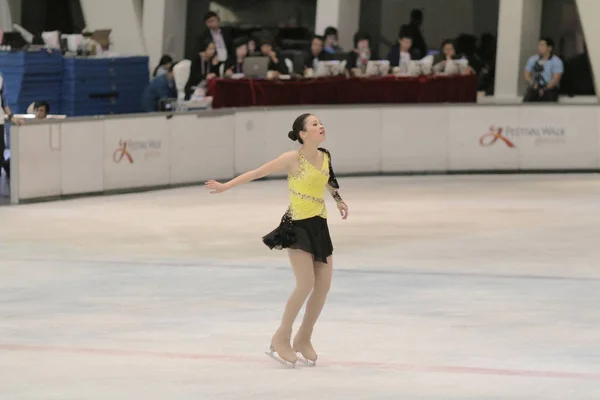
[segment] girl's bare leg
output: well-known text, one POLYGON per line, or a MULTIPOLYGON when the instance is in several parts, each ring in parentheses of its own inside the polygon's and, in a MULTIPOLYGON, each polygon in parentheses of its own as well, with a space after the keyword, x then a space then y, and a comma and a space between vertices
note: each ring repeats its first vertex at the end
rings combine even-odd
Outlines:
POLYGON ((323 308, 331 285, 332 277, 332 257, 327 257, 327 263, 314 262, 314 274, 315 278, 313 291, 308 300, 302 324, 294 339, 293 348, 296 352, 300 352, 306 360, 313 364, 317 359, 317 354, 312 345, 311 340, 313 329, 323 308))
POLYGON ((299 312, 313 288, 315 284, 315 279, 312 255, 301 250, 288 249, 289 257, 296 279, 296 286, 289 298, 286 304, 282 319, 281 324, 272 339, 272 348, 279 356, 283 360, 293 363, 297 362, 297 357, 290 344, 293 324, 299 312))

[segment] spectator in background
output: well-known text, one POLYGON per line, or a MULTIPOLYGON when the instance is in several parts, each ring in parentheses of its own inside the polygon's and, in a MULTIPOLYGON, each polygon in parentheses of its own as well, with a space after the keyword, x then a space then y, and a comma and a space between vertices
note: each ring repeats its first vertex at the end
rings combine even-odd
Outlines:
POLYGON ((479 57, 477 53, 477 36, 470 34, 460 34, 456 40, 455 45, 456 53, 460 54, 464 58, 468 61, 470 68, 478 75, 480 74, 483 68, 483 63, 479 57))
POLYGON ((324 36, 324 51, 330 54, 334 54, 339 52, 343 52, 343 50, 338 44, 338 30, 334 27, 329 26, 325 29, 324 36))
POLYGON ((10 159, 5 157, 6 143, 4 125, 6 121, 12 122, 18 125, 22 125, 23 120, 19 118, 15 118, 11 110, 6 101, 5 95, 2 75, 0 75, 0 174, 3 168, 5 170, 7 179, 10 179, 10 159))
POLYGON ((270 60, 268 70, 274 72, 274 77, 278 77, 280 75, 285 75, 290 73, 287 67, 283 58, 273 47, 274 45, 274 41, 272 37, 266 35, 265 34, 261 40, 260 47, 260 55, 268 57, 270 60))
POLYGON ((172 98, 170 99, 177 98, 177 90, 175 85, 173 69, 176 63, 172 63, 166 74, 158 75, 149 82, 142 95, 142 105, 145 112, 156 112, 160 110, 159 103, 160 99, 172 98))
POLYGON ((316 71, 319 61, 326 61, 330 59, 330 54, 324 51, 324 38, 315 34, 312 39, 310 51, 306 55, 304 59, 304 72, 306 76, 308 70, 316 71))
POLYGON ((248 41, 248 54, 251 55, 256 54, 257 50, 257 42, 252 36, 248 41))
POLYGON ((371 50, 370 45, 370 37, 368 34, 361 32, 357 32, 354 36, 354 49, 348 54, 346 67, 352 75, 359 75, 365 72, 368 61, 377 59, 371 50))
MULTIPOLYGON (((204 15, 204 20, 207 30, 203 32, 199 39, 199 46, 201 49, 208 40, 215 44, 217 57, 218 61, 223 62, 227 61, 231 57, 233 57, 233 51, 234 47, 232 38, 230 34, 222 30, 220 24, 220 19, 217 13, 210 11, 204 15)), ((200 48, 197 52, 203 52, 200 48)))
POLYGON ((248 55, 249 51, 248 46, 249 41, 247 37, 241 37, 234 40, 235 50, 236 53, 234 58, 230 58, 225 64, 225 76, 230 77, 234 74, 239 74, 243 73, 243 65, 244 61, 248 55))
POLYGON ((551 38, 545 37, 540 40, 538 44, 538 54, 530 57, 525 68, 524 76, 529 84, 524 100, 526 102, 534 102, 538 101, 547 102, 554 102, 558 101, 560 79, 564 71, 563 63, 557 56, 553 54, 554 43, 551 38))
POLYGON ((386 59, 390 62, 390 67, 398 67, 402 65, 408 65, 413 58, 411 54, 411 50, 413 41, 409 34, 408 30, 401 30, 400 34, 398 38, 398 43, 392 47, 386 59))
POLYGON ((442 73, 446 72, 448 65, 453 61, 461 59, 456 53, 456 51, 453 40, 447 39, 442 43, 441 52, 435 55, 433 59, 433 73, 442 73))
POLYGON ((207 41, 201 44, 199 53, 192 61, 190 69, 190 75, 186 87, 186 98, 190 98, 196 87, 205 87, 208 80, 218 77, 220 62, 216 53, 216 46, 209 38, 207 41))
POLYGON ((421 27, 423 23, 423 12, 418 9, 413 9, 411 12, 410 21, 409 23, 401 27, 399 33, 399 37, 404 34, 412 38, 413 59, 419 60, 425 57, 428 53, 426 43, 421 31, 421 27))
POLYGON ((46 119, 50 111, 50 107, 47 101, 38 101, 34 103, 34 114, 36 119, 46 119))
POLYGON ((155 69, 153 73, 153 77, 154 77, 168 73, 170 67, 173 63, 173 59, 168 55, 163 55, 160 60, 158 65, 155 69))

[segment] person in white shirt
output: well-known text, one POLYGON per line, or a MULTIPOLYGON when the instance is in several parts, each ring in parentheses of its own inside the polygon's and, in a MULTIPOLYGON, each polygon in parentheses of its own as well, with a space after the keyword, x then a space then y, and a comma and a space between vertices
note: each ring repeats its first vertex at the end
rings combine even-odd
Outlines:
POLYGON ((462 58, 456 54, 455 46, 453 41, 447 38, 442 44, 441 48, 441 52, 435 55, 433 59, 433 70, 435 74, 444 73, 458 73, 458 68, 454 62, 462 58))
POLYGON ((401 31, 398 40, 398 44, 392 47, 386 59, 390 62, 390 67, 397 67, 403 65, 408 65, 412 59, 411 51, 412 45, 412 38, 407 31, 401 31))

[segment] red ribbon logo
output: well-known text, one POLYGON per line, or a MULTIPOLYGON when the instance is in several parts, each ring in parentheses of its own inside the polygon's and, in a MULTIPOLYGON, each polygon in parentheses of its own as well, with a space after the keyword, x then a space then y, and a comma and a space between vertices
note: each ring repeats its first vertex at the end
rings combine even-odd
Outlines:
POLYGON ((127 142, 120 139, 119 144, 119 148, 113 152, 113 160, 115 163, 119 163, 124 159, 122 158, 127 158, 131 164, 132 163, 134 162, 132 157, 130 153, 128 152, 127 147, 127 142))
POLYGON ((496 128, 493 126, 490 127, 490 132, 484 135, 480 139, 480 145, 484 147, 488 147, 492 145, 499 140, 503 141, 510 148, 514 148, 516 147, 509 139, 504 136, 502 132, 502 128, 496 128))

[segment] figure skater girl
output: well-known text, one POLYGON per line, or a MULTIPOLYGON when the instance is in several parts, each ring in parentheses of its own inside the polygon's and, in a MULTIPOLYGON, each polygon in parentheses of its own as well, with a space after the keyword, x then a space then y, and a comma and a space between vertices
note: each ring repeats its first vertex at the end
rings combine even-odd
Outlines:
POLYGON ((302 145, 299 149, 283 153, 277 158, 251 171, 245 173, 225 183, 210 180, 204 185, 214 193, 221 193, 238 185, 244 184, 280 171, 287 171, 290 201, 290 205, 277 228, 262 238, 263 242, 271 249, 287 249, 296 280, 296 286, 286 304, 281 323, 271 340, 270 351, 265 353, 288 368, 294 368, 298 360, 309 366, 316 365, 317 354, 311 343, 313 329, 325 303, 332 279, 332 259, 333 247, 328 228, 324 195, 326 188, 335 200, 343 220, 348 218, 348 207, 338 193, 339 186, 332 167, 330 152, 318 146, 325 140, 325 130, 320 120, 313 114, 303 114, 296 119, 288 136, 292 141, 297 141, 302 145), (307 298, 306 309, 302 323, 291 345, 291 338, 294 321, 307 298))

